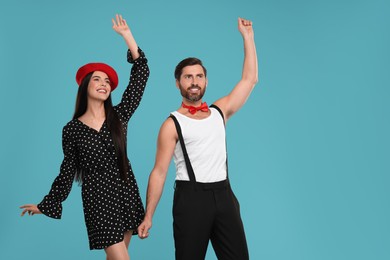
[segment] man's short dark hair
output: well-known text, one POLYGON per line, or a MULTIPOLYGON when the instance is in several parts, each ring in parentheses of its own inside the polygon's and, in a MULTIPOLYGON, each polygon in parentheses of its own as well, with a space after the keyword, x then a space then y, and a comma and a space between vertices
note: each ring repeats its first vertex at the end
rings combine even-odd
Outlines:
POLYGON ((207 76, 207 71, 202 62, 200 59, 192 57, 188 57, 190 58, 187 58, 178 63, 178 64, 175 69, 174 75, 176 80, 179 80, 182 73, 183 68, 187 66, 198 65, 200 65, 203 69, 206 78, 207 76))

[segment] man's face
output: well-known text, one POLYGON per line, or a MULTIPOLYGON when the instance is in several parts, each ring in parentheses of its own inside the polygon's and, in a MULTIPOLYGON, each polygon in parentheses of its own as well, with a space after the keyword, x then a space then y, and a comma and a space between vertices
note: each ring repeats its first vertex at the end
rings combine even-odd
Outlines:
POLYGON ((201 100, 205 92, 207 83, 207 79, 204 73, 202 66, 198 65, 194 65, 190 66, 183 67, 182 73, 179 80, 176 80, 176 86, 180 89, 181 95, 189 101, 194 102, 201 100))

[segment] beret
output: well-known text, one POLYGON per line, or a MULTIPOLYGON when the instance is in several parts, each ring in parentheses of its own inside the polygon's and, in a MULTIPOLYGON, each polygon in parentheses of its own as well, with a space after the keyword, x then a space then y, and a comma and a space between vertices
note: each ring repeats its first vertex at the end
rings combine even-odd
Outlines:
POLYGON ((104 63, 88 63, 79 68, 76 74, 76 81, 79 86, 80 86, 82 81, 85 77, 87 75, 92 72, 96 71, 100 71, 106 73, 110 81, 111 91, 112 91, 117 87, 118 83, 118 76, 115 70, 110 66, 104 63))

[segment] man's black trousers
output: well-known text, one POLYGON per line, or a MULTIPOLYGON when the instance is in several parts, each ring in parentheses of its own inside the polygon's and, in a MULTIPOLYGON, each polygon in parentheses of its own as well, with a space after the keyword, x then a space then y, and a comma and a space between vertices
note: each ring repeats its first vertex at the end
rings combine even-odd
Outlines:
POLYGON ((176 181, 174 197, 173 209, 175 249, 176 260, 204 260, 206 253, 209 241, 210 240, 215 251, 216 255, 219 260, 249 260, 249 255, 244 230, 240 214, 239 203, 232 190, 228 180, 215 183, 196 183, 184 181, 176 181))

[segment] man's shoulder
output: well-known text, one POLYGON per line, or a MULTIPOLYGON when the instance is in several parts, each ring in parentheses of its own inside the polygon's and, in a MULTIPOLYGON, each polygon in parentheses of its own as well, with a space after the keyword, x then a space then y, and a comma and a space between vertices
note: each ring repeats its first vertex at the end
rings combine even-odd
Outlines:
POLYGON ((169 117, 165 119, 160 128, 159 135, 159 139, 166 139, 164 140, 171 139, 177 139, 177 133, 175 124, 171 116, 169 116, 169 117))
POLYGON ((174 119, 173 120, 174 115, 172 114, 170 114, 164 121, 161 126, 161 130, 175 130, 175 126, 174 119))

